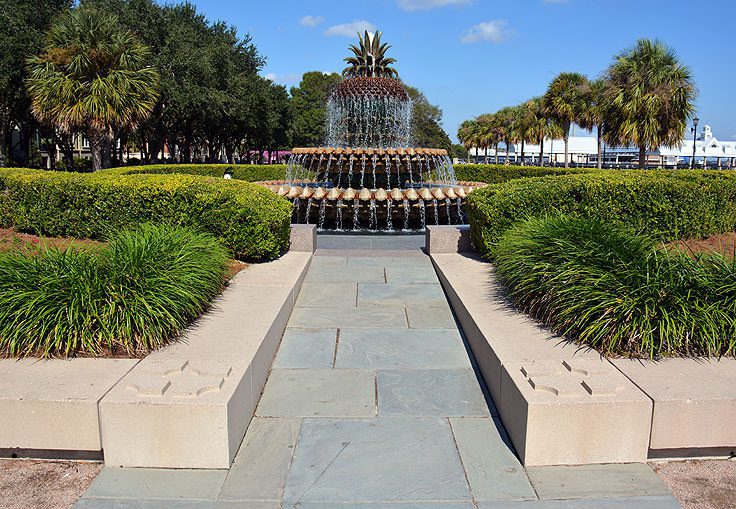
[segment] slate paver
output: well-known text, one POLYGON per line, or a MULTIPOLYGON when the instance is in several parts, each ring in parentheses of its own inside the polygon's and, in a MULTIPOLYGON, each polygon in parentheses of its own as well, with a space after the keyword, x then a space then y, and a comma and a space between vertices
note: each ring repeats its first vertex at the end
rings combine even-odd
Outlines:
POLYGON ((433 269, 426 267, 423 263, 418 266, 402 266, 390 265, 385 268, 386 280, 387 284, 398 283, 421 284, 439 284, 439 280, 433 269))
POLYGON ((105 468, 95 480, 85 494, 85 498, 137 499, 194 500, 214 500, 218 493, 225 479, 227 471, 223 470, 202 470, 130 468, 125 469, 105 468))
POLYGON ((341 330, 340 340, 337 350, 335 368, 391 369, 410 368, 416 369, 469 368, 470 362, 463 345, 461 336, 457 330, 382 330, 355 329, 351 330, 341 330))
POLYGON ((429 307, 448 307, 447 301, 440 285, 424 284, 389 284, 359 283, 358 288, 358 307, 376 306, 385 307, 407 306, 409 305, 429 307))
POLYGON ((434 273, 431 261, 429 257, 425 255, 416 255, 412 256, 400 256, 402 257, 390 256, 349 257, 347 261, 347 268, 354 270, 364 270, 374 268, 399 268, 406 267, 410 268, 425 267, 434 273))
POLYGON ((534 487, 540 499, 566 499, 632 496, 664 496, 672 494, 660 478, 648 465, 639 463, 631 464, 616 464, 569 466, 529 467, 527 472, 534 487))
POLYGON ((319 308, 354 308, 357 304, 357 283, 353 282, 334 283, 332 282, 304 282, 296 302, 296 307, 319 308))
POLYGON ((342 329, 353 328, 363 328, 386 329, 408 328, 406 313, 403 307, 398 307, 365 308, 351 309, 349 313, 342 309, 334 308, 326 308, 318 310, 307 308, 294 308, 289 323, 289 327, 308 328, 338 328, 342 329))
POLYGON ((223 500, 280 501, 284 490, 288 469, 291 462, 301 423, 300 419, 270 418, 256 417, 250 423, 247 433, 224 483, 219 498, 223 500))
POLYGON ((362 268, 358 270, 349 267, 345 268, 338 268, 327 266, 319 266, 314 268, 309 269, 304 281, 306 283, 337 283, 354 282, 377 283, 385 283, 385 272, 383 267, 372 267, 362 268))
POLYGON ((491 418, 451 418, 450 423, 465 471, 476 500, 536 500, 536 496, 522 466, 517 458, 503 441, 499 429, 501 423, 491 418))
POLYGON ((409 324, 409 328, 416 329, 448 329, 457 330, 457 325, 449 307, 433 307, 429 313, 426 307, 418 306, 407 306, 406 311, 409 324))
POLYGON ((301 503, 298 509, 476 509, 472 503, 438 502, 405 503, 401 502, 369 503, 358 503, 354 504, 348 503, 328 503, 320 502, 318 503, 301 503))
POLYGON ((112 499, 94 499, 82 498, 74 507, 74 509, 281 509, 281 503, 270 501, 249 501, 245 502, 239 501, 234 502, 222 501, 208 501, 156 500, 112 499))
POLYGON ((266 383, 261 399, 255 414, 264 417, 309 417, 318 416, 341 417, 372 417, 376 415, 375 394, 375 372, 365 370, 298 369, 273 369, 266 383))
POLYGON ((375 502, 398 501, 412 502, 429 501, 469 501, 471 496, 448 423, 444 418, 380 418, 369 420, 342 420, 306 419, 302 425, 299 444, 295 453, 285 492, 284 507, 298 507, 301 502, 375 502))
POLYGON ((333 269, 341 269, 347 267, 348 256, 313 256, 310 263, 310 269, 322 269, 326 268, 333 269))
POLYGON ((382 370, 377 373, 379 416, 427 416, 450 417, 472 416, 477 417, 490 416, 489 408, 478 386, 478 382, 473 369, 456 369, 452 370, 382 370))
POLYGON ((491 502, 478 502, 477 509, 682 509, 682 507, 673 496, 654 496, 650 497, 627 497, 569 500, 545 500, 521 502, 505 502, 501 501, 491 502))
POLYGON ((337 329, 303 329, 287 328, 282 339, 278 352, 273 365, 274 368, 331 368, 333 364, 337 333, 337 329))

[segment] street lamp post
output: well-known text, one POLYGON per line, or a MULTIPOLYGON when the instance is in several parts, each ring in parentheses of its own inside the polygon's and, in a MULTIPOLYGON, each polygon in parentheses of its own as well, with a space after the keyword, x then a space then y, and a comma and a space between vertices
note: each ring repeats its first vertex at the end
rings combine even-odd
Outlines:
POLYGON ((693 120, 693 126, 691 130, 692 130, 693 134, 693 154, 691 162, 691 169, 695 168, 696 146, 697 131, 697 127, 699 122, 699 118, 696 116, 693 120))

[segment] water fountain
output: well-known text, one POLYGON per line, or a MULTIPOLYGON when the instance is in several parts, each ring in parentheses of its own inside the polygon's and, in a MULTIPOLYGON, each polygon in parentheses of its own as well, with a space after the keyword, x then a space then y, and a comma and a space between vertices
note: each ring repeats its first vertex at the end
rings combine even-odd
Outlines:
POLYGON ((327 138, 325 147, 294 148, 288 164, 286 180, 259 183, 294 202, 294 222, 318 224, 320 229, 363 231, 419 231, 424 230, 428 216, 433 224, 463 224, 465 220, 462 201, 471 191, 485 184, 457 181, 450 158, 444 149, 413 147, 411 141, 412 104, 408 93, 391 65, 395 60, 384 55, 389 46, 380 42, 381 33, 371 34, 359 36, 360 46, 350 45, 354 56, 345 59, 349 65, 343 72, 344 79, 333 89, 328 100, 327 138))

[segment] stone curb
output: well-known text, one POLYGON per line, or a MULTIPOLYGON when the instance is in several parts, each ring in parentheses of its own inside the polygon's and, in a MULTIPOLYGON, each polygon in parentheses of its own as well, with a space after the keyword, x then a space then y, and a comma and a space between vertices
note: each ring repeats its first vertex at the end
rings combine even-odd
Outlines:
POLYGON ((111 467, 131 467, 225 469, 229 468, 253 415, 283 333, 311 259, 311 253, 291 251, 276 261, 251 266, 236 276, 211 310, 189 329, 184 340, 152 354, 139 362, 100 402, 100 417, 105 463, 111 467))
POLYGON ((728 453, 736 448, 736 431, 732 424, 736 419, 736 360, 668 359, 660 362, 618 359, 606 360, 593 351, 576 349, 509 307, 494 290, 492 266, 473 256, 456 254, 432 254, 433 263, 498 408, 500 416, 522 460, 528 466, 537 465, 642 462, 647 459, 728 453))

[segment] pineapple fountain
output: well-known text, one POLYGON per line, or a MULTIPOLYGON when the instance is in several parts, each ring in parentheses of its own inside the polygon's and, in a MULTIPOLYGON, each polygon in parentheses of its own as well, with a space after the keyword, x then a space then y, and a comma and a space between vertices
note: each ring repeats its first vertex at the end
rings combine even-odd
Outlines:
POLYGON ((364 36, 359 35, 359 46, 351 45, 352 56, 345 59, 349 66, 343 71, 343 80, 333 90, 328 101, 327 136, 326 146, 317 148, 295 148, 289 161, 286 180, 259 183, 294 202, 293 223, 317 224, 320 230, 408 232, 424 230, 426 224, 463 224, 465 220, 462 203, 465 197, 481 184, 457 181, 449 156, 444 149, 420 148, 411 146, 411 99, 391 65, 396 61, 384 55, 390 46, 381 43, 381 33, 371 34, 366 32, 364 36))

